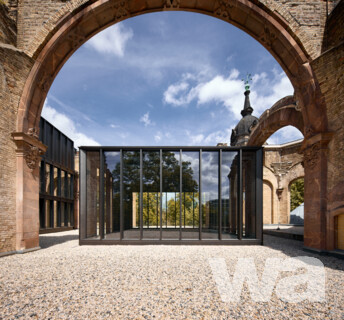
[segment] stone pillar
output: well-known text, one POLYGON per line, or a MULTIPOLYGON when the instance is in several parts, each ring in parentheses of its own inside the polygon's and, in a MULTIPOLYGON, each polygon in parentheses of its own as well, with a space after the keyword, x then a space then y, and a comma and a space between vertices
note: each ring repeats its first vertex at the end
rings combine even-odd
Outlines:
POLYGON ((305 184, 304 207, 304 245, 306 249, 311 249, 319 251, 327 250, 326 237, 327 213, 327 146, 333 134, 327 133, 319 133, 304 141, 302 149, 304 153, 305 184))
POLYGON ((285 186, 282 182, 289 171, 292 168, 293 164, 291 161, 285 162, 287 161, 283 161, 279 162, 270 163, 277 180, 277 187, 276 191, 277 199, 277 221, 274 221, 274 223, 285 224, 289 222, 289 217, 288 207, 287 200, 288 202, 287 191, 288 186, 285 186))
POLYGON ((40 183, 39 170, 39 164, 41 157, 45 152, 47 148, 45 145, 38 140, 37 130, 31 128, 28 133, 18 132, 12 134, 13 139, 17 146, 16 153, 16 165, 17 169, 16 178, 16 191, 17 195, 16 200, 16 250, 19 252, 24 252, 36 249, 39 249, 39 187, 40 183))

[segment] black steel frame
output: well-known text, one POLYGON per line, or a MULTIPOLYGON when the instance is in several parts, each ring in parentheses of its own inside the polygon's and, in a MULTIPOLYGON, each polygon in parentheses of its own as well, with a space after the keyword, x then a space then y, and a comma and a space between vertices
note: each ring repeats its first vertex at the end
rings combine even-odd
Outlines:
MULTIPOLYGON (((260 147, 251 147, 201 146, 197 147, 183 146, 167 146, 161 147, 154 146, 142 147, 138 146, 126 147, 117 146, 95 147, 86 146, 79 148, 80 152, 80 202, 79 219, 80 223, 79 242, 80 245, 110 245, 115 244, 130 245, 147 245, 156 244, 181 245, 258 245, 263 243, 263 234, 262 230, 263 226, 262 185, 262 179, 263 149, 260 147), (178 160, 182 163, 182 152, 187 151, 195 151, 199 152, 199 194, 202 195, 202 152, 213 151, 219 151, 218 164, 218 177, 219 181, 218 192, 219 207, 218 212, 218 239, 202 239, 202 201, 200 195, 199 216, 199 239, 182 239, 182 198, 180 195, 180 212, 179 239, 162 239, 162 229, 162 172, 163 168, 162 157, 162 151, 179 152, 180 156, 178 160), (142 204, 143 198, 143 174, 142 157, 143 151, 160 151, 160 234, 159 239, 143 239, 143 208, 142 204), (123 239, 124 224, 123 213, 123 151, 140 151, 140 235, 139 239, 123 239), (120 240, 108 239, 104 239, 104 156, 104 151, 120 152, 120 240), (237 239, 222 239, 222 198, 221 181, 222 151, 234 151, 238 152, 238 192, 237 215, 237 229, 238 235, 237 239), (95 239, 90 239, 86 238, 86 215, 87 203, 86 194, 87 190, 86 179, 86 153, 89 151, 100 151, 100 162, 99 166, 100 170, 99 207, 100 208, 99 217, 100 227, 99 238, 95 239), (243 151, 254 151, 256 156, 255 198, 256 216, 256 223, 255 227, 256 235, 256 239, 247 239, 243 238, 243 198, 242 167, 242 155, 243 151)), ((182 165, 180 166, 180 193, 182 193, 182 165)))

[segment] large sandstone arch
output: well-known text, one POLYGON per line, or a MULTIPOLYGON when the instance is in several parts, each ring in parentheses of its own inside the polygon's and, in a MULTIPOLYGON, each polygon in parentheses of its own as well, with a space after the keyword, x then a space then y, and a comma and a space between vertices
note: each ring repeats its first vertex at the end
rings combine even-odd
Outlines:
POLYGON ((308 235, 305 229, 305 246, 316 248, 325 248, 324 218, 326 206, 325 198, 327 176, 326 147, 329 139, 327 133, 328 122, 325 103, 311 63, 317 52, 301 31, 302 26, 290 18, 288 6, 284 7, 276 2, 236 0, 72 0, 67 2, 38 29, 30 44, 25 45, 23 38, 18 39, 18 47, 22 50, 15 55, 25 55, 27 63, 24 71, 30 69, 29 73, 23 75, 24 84, 18 107, 16 132, 12 134, 17 146, 17 196, 16 215, 17 233, 16 246, 17 250, 38 246, 38 205, 35 206, 35 189, 38 196, 38 171, 35 165, 35 160, 44 149, 37 140, 38 126, 42 107, 49 89, 57 74, 67 60, 81 45, 98 32, 115 23, 137 15, 151 12, 175 10, 190 11, 209 15, 233 24, 249 34, 264 46, 275 58, 284 70, 293 84, 298 107, 301 111, 303 124, 303 132, 306 138, 304 147, 306 156, 305 167, 312 179, 319 179, 318 190, 312 189, 312 197, 319 199, 304 205, 314 212, 312 219, 312 230, 308 235))
POLYGON ((318 84, 310 64, 309 55, 303 47, 297 37, 290 29, 286 22, 261 3, 259 7, 248 0, 210 0, 206 1, 178 0, 152 0, 140 1, 128 0, 124 1, 102 0, 87 2, 74 0, 69 3, 65 11, 58 12, 44 28, 45 32, 40 32, 33 42, 36 48, 30 47, 28 52, 36 60, 28 77, 20 100, 18 114, 17 131, 26 132, 31 128, 38 128, 41 110, 49 89, 59 70, 73 53, 77 49, 92 36, 109 26, 133 16, 151 12, 173 10, 191 11, 210 15, 233 24, 249 34, 259 42, 272 54, 282 67, 293 84, 298 103, 301 107, 308 136, 327 129, 326 108, 320 92, 318 84), (37 41, 37 37, 42 37, 42 33, 44 37, 37 41))

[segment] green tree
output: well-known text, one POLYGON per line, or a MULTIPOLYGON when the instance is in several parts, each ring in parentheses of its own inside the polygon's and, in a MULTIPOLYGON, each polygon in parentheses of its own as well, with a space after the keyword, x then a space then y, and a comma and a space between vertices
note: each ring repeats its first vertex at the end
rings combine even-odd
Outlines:
POLYGON ((298 179, 293 182, 292 183, 290 187, 290 201, 291 211, 298 207, 298 206, 304 202, 304 178, 299 178, 301 179, 298 179))

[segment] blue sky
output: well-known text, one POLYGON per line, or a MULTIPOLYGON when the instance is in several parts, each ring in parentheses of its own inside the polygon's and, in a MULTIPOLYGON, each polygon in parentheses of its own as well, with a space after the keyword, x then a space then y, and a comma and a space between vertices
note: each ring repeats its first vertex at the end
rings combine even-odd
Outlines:
MULTIPOLYGON (((231 130, 241 118, 240 112, 244 102, 244 85, 241 79, 245 77, 247 72, 252 73, 251 95, 251 104, 257 117, 282 97, 293 94, 293 89, 288 79, 275 59, 255 40, 234 26, 214 18, 199 14, 182 12, 163 12, 147 14, 126 20, 111 27, 96 35, 75 52, 60 71, 51 88, 44 106, 42 115, 53 124, 75 141, 75 146, 88 145, 167 145, 215 145, 219 142, 230 142, 231 130)), ((301 134, 296 128, 286 127, 272 136, 268 143, 282 143, 302 138, 301 134)))

